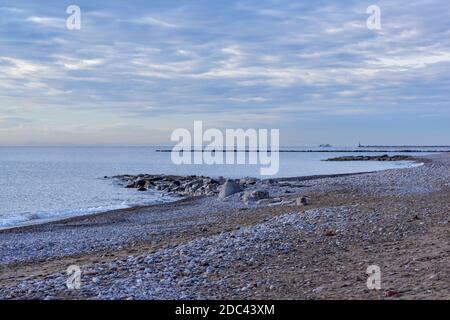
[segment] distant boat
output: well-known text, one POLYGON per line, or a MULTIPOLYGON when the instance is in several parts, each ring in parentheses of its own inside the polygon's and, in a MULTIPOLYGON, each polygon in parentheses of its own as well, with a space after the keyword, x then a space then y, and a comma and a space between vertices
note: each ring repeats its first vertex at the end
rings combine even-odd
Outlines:
POLYGON ((320 144, 319 147, 328 148, 333 146, 329 144, 320 144))

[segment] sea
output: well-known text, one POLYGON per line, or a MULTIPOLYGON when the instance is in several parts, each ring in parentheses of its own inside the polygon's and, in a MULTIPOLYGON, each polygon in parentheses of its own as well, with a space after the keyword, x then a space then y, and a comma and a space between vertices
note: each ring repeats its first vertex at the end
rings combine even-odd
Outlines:
MULTIPOLYGON (((137 192, 133 189, 126 189, 115 180, 106 177, 125 174, 156 174, 201 175, 213 177, 239 178, 244 177, 260 177, 260 165, 175 165, 171 160, 171 152, 158 152, 162 147, 40 147, 0 147, 0 228, 7 228, 22 225, 38 223, 65 218, 142 205, 155 204, 174 201, 175 197, 155 191, 137 192)), ((280 152, 280 168, 278 174, 270 177, 287 177, 351 173, 403 168, 418 165, 409 161, 387 162, 358 161, 354 162, 327 162, 322 160, 332 157, 347 155, 380 155, 388 152, 372 152, 342 153, 359 148, 345 147, 326 148, 298 147, 286 147, 284 151, 309 151, 307 152, 280 152)), ((403 154, 389 151, 388 155, 403 154)))

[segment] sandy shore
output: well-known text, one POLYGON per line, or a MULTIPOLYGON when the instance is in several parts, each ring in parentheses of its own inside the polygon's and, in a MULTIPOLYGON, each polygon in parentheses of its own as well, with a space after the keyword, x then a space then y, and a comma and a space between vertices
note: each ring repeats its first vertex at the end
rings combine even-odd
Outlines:
POLYGON ((265 298, 274 299, 450 299, 450 224, 450 153, 427 156, 422 159, 424 165, 410 169, 388 170, 374 173, 305 179, 290 178, 256 183, 252 188, 266 190, 274 201, 263 204, 244 204, 237 194, 223 200, 213 197, 195 197, 168 204, 114 211, 39 225, 0 231, 0 299, 239 299, 265 298), (68 290, 66 270, 69 265, 81 266, 81 290, 68 290), (366 285, 368 265, 378 265, 381 270, 381 290, 369 290, 366 285), (305 206, 297 204, 296 199, 307 196, 309 203, 305 206))

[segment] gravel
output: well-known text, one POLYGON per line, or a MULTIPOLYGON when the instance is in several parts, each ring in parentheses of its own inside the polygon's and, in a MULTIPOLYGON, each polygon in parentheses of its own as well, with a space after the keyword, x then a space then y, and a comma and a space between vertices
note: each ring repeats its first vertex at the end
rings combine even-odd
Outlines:
MULTIPOLYGON (((67 275, 61 272, 43 277, 36 276, 20 280, 15 285, 0 288, 0 298, 54 299, 64 297, 84 297, 100 299, 202 299, 222 296, 226 292, 250 292, 252 286, 265 286, 270 290, 272 283, 251 283, 243 287, 236 287, 230 274, 238 264, 248 269, 271 257, 288 253, 297 244, 312 236, 315 240, 333 247, 339 247, 341 242, 347 239, 369 244, 377 237, 383 237, 387 240, 397 240, 413 232, 421 232, 421 224, 414 228, 405 228, 404 223, 408 211, 403 208, 393 215, 393 225, 379 224, 382 218, 376 209, 371 211, 356 204, 351 206, 339 206, 327 208, 311 209, 301 214, 295 211, 275 217, 262 223, 208 237, 203 237, 178 245, 165 247, 148 254, 135 255, 102 263, 96 263, 83 267, 82 290, 68 290, 66 286, 67 275)), ((249 208, 240 199, 240 195, 236 194, 224 200, 213 197, 191 199, 184 204, 169 204, 126 214, 100 214, 93 218, 74 219, 73 225, 64 222, 0 232, 0 266, 7 269, 10 264, 50 259, 101 250, 116 250, 131 243, 142 241, 157 242, 162 230, 178 232, 201 226, 215 221, 217 212, 249 208)), ((432 193, 448 187, 450 179, 449 154, 430 155, 423 165, 408 169, 390 170, 373 173, 303 181, 258 180, 249 190, 268 189, 271 198, 288 194, 305 195, 340 190, 352 190, 364 196, 382 196, 398 197, 432 193)))

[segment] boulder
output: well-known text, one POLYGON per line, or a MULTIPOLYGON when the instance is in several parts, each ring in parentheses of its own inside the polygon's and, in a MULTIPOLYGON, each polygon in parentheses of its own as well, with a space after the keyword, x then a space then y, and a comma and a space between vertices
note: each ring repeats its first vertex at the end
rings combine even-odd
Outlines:
POLYGON ((178 187, 179 185, 180 187, 181 183, 179 180, 174 180, 172 183, 173 185, 178 187))
POLYGON ((139 180, 135 182, 135 186, 138 188, 146 188, 148 183, 146 180, 139 180))
POLYGON ((299 206, 305 206, 309 204, 309 203, 306 197, 300 197, 302 198, 297 198, 296 203, 299 206))
POLYGON ((243 197, 242 199, 244 203, 248 204, 249 202, 256 201, 263 199, 267 199, 269 196, 269 195, 268 191, 262 190, 251 190, 253 191, 248 191, 244 192, 243 197))
POLYGON ((227 180, 221 187, 219 194, 219 198, 222 199, 224 199, 229 196, 239 192, 241 191, 241 187, 233 180, 227 180))
POLYGON ((244 177, 239 180, 239 182, 241 185, 250 184, 254 184, 256 183, 256 179, 251 177, 244 177))

